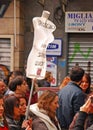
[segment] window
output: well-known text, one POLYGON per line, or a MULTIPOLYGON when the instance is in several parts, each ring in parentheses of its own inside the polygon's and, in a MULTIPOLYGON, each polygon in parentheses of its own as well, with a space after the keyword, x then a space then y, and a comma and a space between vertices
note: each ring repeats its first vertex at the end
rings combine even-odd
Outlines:
POLYGON ((0 64, 5 65, 8 67, 9 70, 10 68, 11 54, 11 48, 10 39, 6 39, 8 38, 4 39, 0 38, 0 64))

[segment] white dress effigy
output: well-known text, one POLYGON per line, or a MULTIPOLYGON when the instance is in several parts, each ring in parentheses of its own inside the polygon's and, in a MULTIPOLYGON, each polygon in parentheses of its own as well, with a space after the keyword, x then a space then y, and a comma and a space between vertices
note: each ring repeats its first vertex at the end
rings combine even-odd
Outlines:
POLYGON ((49 20, 48 19, 50 13, 47 11, 43 11, 43 13, 41 17, 37 17, 33 18, 34 34, 33 46, 30 53, 29 54, 27 61, 27 65, 26 74, 27 77, 32 78, 43 79, 45 77, 46 69, 46 51, 48 44, 52 42, 54 39, 53 32, 56 28, 56 26, 49 20))

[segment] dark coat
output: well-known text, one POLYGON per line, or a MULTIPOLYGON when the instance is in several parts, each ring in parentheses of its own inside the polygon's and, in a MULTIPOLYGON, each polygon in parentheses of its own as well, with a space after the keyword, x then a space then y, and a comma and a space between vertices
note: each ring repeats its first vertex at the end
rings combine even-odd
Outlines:
POLYGON ((41 120, 40 119, 39 117, 35 116, 33 116, 35 117, 31 119, 33 119, 32 124, 32 130, 48 130, 48 129, 45 123, 41 120))
MULTIPOLYGON (((93 114, 88 114, 87 118, 84 118, 84 122, 85 121, 83 125, 84 125, 84 130, 85 130, 93 124, 93 114)), ((77 112, 76 115, 75 115, 73 120, 69 127, 69 130, 74 130, 74 128, 76 124, 77 119, 78 119, 81 114, 80 113, 82 112, 77 112)), ((85 116, 84 115, 84 117, 85 117, 85 116)), ((82 118, 81 117, 81 119, 82 119, 82 118)))
POLYGON ((93 114, 89 114, 89 116, 87 113, 80 111, 77 119, 74 127, 73 130, 84 130, 85 123, 88 116, 88 119, 87 126, 90 126, 85 130, 93 130, 93 114))

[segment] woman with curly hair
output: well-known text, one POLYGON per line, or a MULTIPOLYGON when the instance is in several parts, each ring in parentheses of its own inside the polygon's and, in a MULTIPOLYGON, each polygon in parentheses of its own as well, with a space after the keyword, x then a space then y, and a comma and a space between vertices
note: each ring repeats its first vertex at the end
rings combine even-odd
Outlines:
POLYGON ((30 106, 30 114, 32 115, 30 115, 32 118, 32 129, 35 130, 61 130, 59 123, 56 116, 56 110, 59 106, 58 101, 58 97, 57 93, 53 92, 54 91, 46 90, 48 91, 44 91, 43 93, 39 98, 38 103, 34 104, 30 106))

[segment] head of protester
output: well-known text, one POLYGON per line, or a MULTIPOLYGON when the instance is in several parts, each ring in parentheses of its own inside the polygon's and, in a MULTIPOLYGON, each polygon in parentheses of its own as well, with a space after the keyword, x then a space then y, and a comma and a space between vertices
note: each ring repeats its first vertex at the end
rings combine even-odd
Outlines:
POLYGON ((72 68, 69 74, 69 76, 71 80, 71 81, 76 82, 78 83, 76 84, 80 84, 83 76, 84 75, 84 71, 81 67, 77 66, 76 66, 72 68))
POLYGON ((19 105, 20 103, 19 98, 18 98, 13 94, 11 95, 9 95, 5 97, 4 98, 5 112, 6 117, 8 117, 12 119, 14 118, 16 120, 20 119, 20 112, 19 105))
POLYGON ((4 95, 6 91, 7 87, 3 80, 0 80, 0 94, 4 95))
POLYGON ((6 78, 5 77, 4 81, 6 84, 7 86, 10 82, 11 81, 16 77, 19 76, 23 76, 24 75, 22 71, 18 70, 13 70, 15 71, 10 71, 6 78))
POLYGON ((53 80, 53 76, 52 72, 48 71, 46 71, 45 78, 41 80, 37 80, 38 87, 50 87, 53 80))
POLYGON ((24 94, 25 95, 26 94, 28 90, 28 86, 26 80, 27 79, 23 76, 18 76, 14 78, 14 80, 13 78, 9 84, 9 89, 15 93, 16 94, 24 94))
POLYGON ((0 94, 0 130, 9 130, 8 124, 6 120, 5 114, 4 110, 5 112, 4 107, 4 103, 3 96, 4 95, 0 94))
POLYGON ((56 116, 56 111, 59 106, 58 101, 58 97, 57 93, 54 92, 49 90, 47 90, 43 92, 40 96, 38 100, 38 103, 34 104, 30 106, 30 113, 32 117, 32 129, 37 130, 37 126, 38 126, 38 130, 42 130, 40 129, 47 130, 45 129, 50 130, 61 130, 61 129, 56 116))
POLYGON ((82 79, 80 86, 82 88, 83 92, 86 92, 84 93, 89 94, 91 92, 90 88, 91 82, 91 78, 89 74, 87 73, 85 73, 82 79))
POLYGON ((16 97, 20 99, 19 100, 20 104, 19 103, 20 113, 22 118, 25 119, 26 110, 28 101, 25 95, 23 94, 17 94, 19 95, 15 94, 16 97))
POLYGON ((0 80, 0 94, 3 94, 3 96, 10 95, 8 94, 13 94, 13 91, 10 90, 4 81, 5 80, 0 80))

